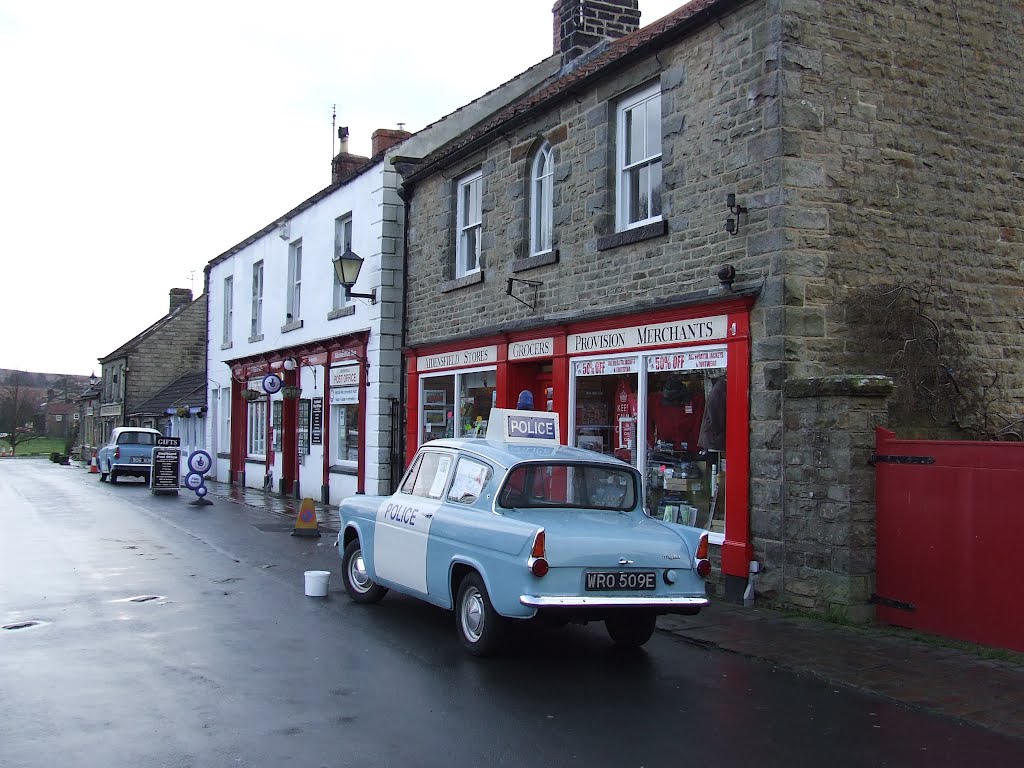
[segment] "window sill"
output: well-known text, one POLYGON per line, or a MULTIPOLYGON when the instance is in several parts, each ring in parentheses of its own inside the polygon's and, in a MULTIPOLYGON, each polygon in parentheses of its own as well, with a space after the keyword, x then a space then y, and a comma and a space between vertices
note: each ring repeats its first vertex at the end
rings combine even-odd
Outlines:
POLYGON ((248 338, 248 343, 258 343, 264 339, 264 335, 261 333, 259 334, 253 335, 248 338))
POLYGON ((232 342, 228 341, 223 343, 222 344, 220 348, 222 350, 227 350, 232 348, 232 342))
POLYGON ((667 231, 667 220, 659 221, 607 235, 598 238, 597 245, 597 250, 602 251, 666 235, 667 231))
POLYGON ((337 465, 332 465, 329 469, 329 474, 337 474, 354 476, 358 476, 358 470, 357 466, 337 465))
POLYGON ((343 317, 354 315, 355 311, 355 304, 351 304, 331 311, 327 314, 327 319, 328 321, 343 317))
POLYGON ((516 260, 512 263, 510 272, 517 273, 539 267, 559 263, 560 251, 556 249, 544 253, 516 260))
POLYGON ((220 459, 230 459, 232 454, 228 453, 218 452, 217 454, 217 458, 220 459))
POLYGON ((303 322, 300 318, 300 320, 294 320, 283 325, 280 330, 281 333, 286 333, 303 328, 303 322))
POLYGON ((442 283, 440 287, 440 293, 446 293, 484 282, 484 270, 479 271, 442 283))
POLYGON ((245 458, 246 463, 255 464, 266 465, 266 460, 264 457, 248 456, 245 458))

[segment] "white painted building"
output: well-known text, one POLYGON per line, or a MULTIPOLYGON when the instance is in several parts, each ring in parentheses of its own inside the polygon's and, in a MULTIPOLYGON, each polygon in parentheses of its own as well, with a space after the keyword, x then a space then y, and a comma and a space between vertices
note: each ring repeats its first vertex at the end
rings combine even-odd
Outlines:
POLYGON ((334 503, 355 492, 389 493, 391 480, 391 420, 398 418, 397 400, 399 396, 403 203, 397 193, 397 174, 384 159, 384 150, 409 134, 395 130, 374 133, 374 160, 341 153, 335 162, 335 182, 257 233, 210 262, 205 271, 209 309, 208 378, 211 383, 208 443, 214 451, 216 479, 334 503), (348 297, 334 275, 334 255, 350 249, 365 260, 353 293, 375 294, 375 299, 348 297))
POLYGON ((208 299, 207 379, 210 386, 207 442, 215 461, 210 474, 218 480, 336 504, 353 493, 389 494, 404 469, 402 422, 402 361, 404 204, 399 195, 400 178, 391 161, 400 155, 403 163, 413 163, 527 91, 539 86, 558 70, 558 56, 554 56, 414 135, 392 130, 374 131, 372 159, 341 153, 335 159, 331 185, 207 264, 204 289, 208 299), (334 276, 333 258, 349 248, 365 260, 353 293, 375 294, 375 299, 347 298, 334 276), (268 375, 281 382, 281 391, 267 391, 268 375))

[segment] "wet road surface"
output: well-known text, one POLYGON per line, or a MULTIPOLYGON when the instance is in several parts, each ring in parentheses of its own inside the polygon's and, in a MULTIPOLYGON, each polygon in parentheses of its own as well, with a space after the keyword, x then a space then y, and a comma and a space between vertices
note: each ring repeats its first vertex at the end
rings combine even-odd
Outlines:
POLYGON ((41 623, 0 633, 0 765, 12 768, 79 766, 676 766, 684 764, 877 766, 1016 765, 1024 763, 1024 743, 716 650, 697 648, 660 633, 638 654, 617 654, 600 625, 553 630, 521 628, 504 658, 480 661, 463 654, 449 613, 393 594, 376 606, 355 606, 341 591, 337 554, 329 534, 317 539, 290 536, 289 521, 221 498, 209 507, 189 506, 191 495, 153 496, 142 484, 102 484, 81 469, 39 460, 0 461, 0 624, 41 623), (305 598, 302 573, 315 568, 332 571, 328 599, 305 598))

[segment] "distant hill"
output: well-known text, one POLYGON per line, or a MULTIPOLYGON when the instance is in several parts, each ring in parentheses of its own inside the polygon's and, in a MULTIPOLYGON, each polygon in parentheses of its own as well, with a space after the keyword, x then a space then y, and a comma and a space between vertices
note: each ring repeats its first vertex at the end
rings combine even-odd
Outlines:
MULTIPOLYGON (((37 390, 44 395, 49 391, 54 392, 58 397, 62 397, 66 394, 69 398, 74 398, 81 394, 89 385, 89 377, 80 375, 33 372, 22 371, 26 378, 22 385, 37 390)), ((0 368, 0 384, 5 383, 10 375, 18 371, 14 369, 6 369, 0 368)))

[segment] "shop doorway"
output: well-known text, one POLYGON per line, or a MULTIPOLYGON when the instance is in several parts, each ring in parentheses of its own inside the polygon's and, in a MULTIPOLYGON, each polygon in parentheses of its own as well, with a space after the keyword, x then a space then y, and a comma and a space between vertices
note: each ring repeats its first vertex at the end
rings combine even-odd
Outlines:
POLYGON ((524 391, 530 392, 533 400, 533 410, 544 411, 554 411, 552 364, 543 360, 538 362, 510 364, 507 369, 508 373, 504 407, 509 408, 516 408, 519 401, 520 394, 524 391))

